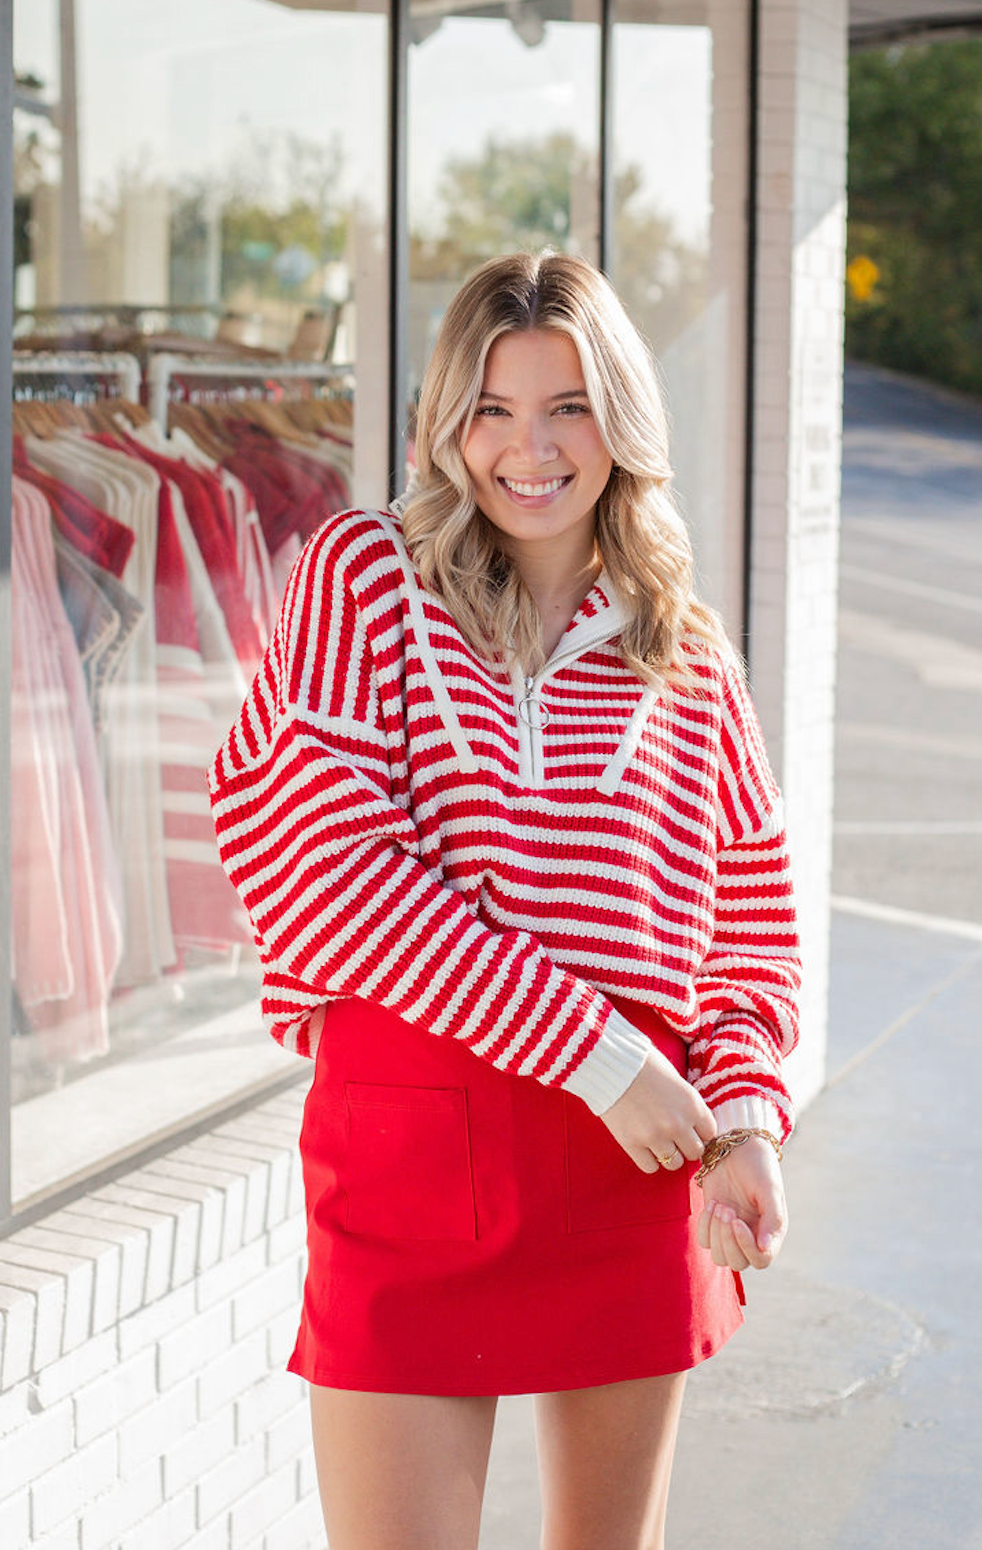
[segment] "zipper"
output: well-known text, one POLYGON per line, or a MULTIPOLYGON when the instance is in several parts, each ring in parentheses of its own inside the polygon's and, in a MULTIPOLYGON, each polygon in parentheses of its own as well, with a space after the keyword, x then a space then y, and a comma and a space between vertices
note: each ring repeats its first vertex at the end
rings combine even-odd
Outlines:
POLYGON ((563 651, 558 649, 537 675, 523 675, 520 669, 512 668, 512 679, 518 734, 519 772, 522 783, 531 787, 541 787, 544 783, 544 732, 550 720, 549 707, 540 699, 540 692, 546 679, 563 667, 574 661, 592 646, 609 639, 614 631, 608 616, 596 621, 596 626, 563 651))
POLYGON ((550 718, 549 709, 538 696, 537 689, 541 687, 534 676, 526 676, 524 680, 524 695, 518 704, 520 751, 522 743, 526 754, 530 785, 540 786, 544 779, 544 759, 543 732, 550 718))

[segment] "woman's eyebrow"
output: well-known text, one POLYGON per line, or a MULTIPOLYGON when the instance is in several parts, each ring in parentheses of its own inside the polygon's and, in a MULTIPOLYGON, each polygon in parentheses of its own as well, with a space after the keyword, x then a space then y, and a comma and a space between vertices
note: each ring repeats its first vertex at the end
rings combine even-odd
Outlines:
MULTIPOLYGON (((550 396, 548 401, 553 402, 563 399, 576 398, 588 398, 587 389, 572 388, 550 396)), ((479 395, 479 399, 493 399, 499 402, 508 403, 513 400, 507 395, 496 393, 491 390, 482 389, 479 395)))

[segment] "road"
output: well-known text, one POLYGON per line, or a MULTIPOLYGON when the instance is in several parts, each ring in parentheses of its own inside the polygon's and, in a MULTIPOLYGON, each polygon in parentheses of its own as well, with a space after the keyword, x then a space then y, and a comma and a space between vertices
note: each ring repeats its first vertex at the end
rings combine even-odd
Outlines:
POLYGON ((853 365, 846 373, 836 746, 834 891, 838 895, 982 925, 982 407, 960 402, 922 385, 853 365))

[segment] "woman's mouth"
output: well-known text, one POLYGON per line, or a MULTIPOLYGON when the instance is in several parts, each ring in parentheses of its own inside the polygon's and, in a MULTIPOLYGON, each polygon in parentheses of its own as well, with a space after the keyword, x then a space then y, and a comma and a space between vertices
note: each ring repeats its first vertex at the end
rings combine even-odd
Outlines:
POLYGON ((511 479, 503 476, 499 478, 499 483, 513 496, 520 499, 529 499, 536 500, 547 499, 559 492, 572 480, 573 474, 550 478, 546 480, 529 480, 511 479))

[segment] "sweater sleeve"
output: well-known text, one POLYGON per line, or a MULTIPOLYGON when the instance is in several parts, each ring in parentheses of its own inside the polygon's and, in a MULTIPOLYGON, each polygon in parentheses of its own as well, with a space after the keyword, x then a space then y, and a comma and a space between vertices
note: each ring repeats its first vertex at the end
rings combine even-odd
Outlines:
POLYGON ((789 858, 780 796, 766 756, 757 717, 741 675, 735 665, 725 673, 720 740, 719 826, 714 931, 710 947, 695 979, 700 1027, 689 1051, 689 1077, 714 1112, 720 1131, 743 1126, 765 1127, 784 1140, 794 1124, 792 1103, 781 1073, 782 1061, 797 1041, 800 964, 789 858))
POLYGON ((208 774, 221 860, 250 915, 264 969, 263 1012, 270 1033, 285 1046, 313 1056, 310 1017, 326 1000, 361 996, 435 1035, 453 1035, 499 1069, 566 1088, 601 1113, 631 1083, 651 1046, 596 988, 553 963, 535 937, 522 930, 492 931, 420 861, 420 839, 396 772, 405 768, 405 753, 382 709, 377 651, 345 570, 352 523, 331 523, 309 543, 291 578, 281 617, 247 701, 208 774))

